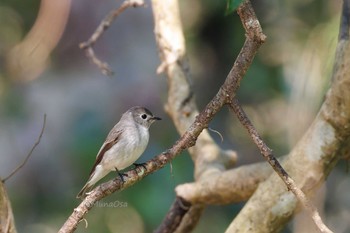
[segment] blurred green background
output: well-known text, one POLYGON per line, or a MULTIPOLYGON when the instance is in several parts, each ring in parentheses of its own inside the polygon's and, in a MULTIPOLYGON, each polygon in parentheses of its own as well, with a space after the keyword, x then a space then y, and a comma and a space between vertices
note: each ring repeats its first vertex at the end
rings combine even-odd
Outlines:
MULTIPOLYGON (((34 71, 28 70, 11 69, 9 59, 11 52, 32 28, 38 14, 40 0, 1 0, 0 5, 0 144, 2 151, 0 158, 0 176, 4 177, 23 160, 36 140, 40 132, 44 113, 47 113, 47 124, 40 144, 26 165, 6 183, 19 232, 56 232, 79 203, 75 196, 86 181, 96 155, 108 132, 128 108, 135 105, 145 106, 164 119, 152 127, 149 146, 138 162, 143 162, 170 147, 179 137, 172 122, 162 108, 167 97, 167 83, 164 75, 156 76, 156 69, 160 62, 153 32, 153 21, 151 3, 147 1, 147 8, 129 9, 120 16, 96 44, 95 49, 97 56, 110 64, 115 74, 112 78, 103 76, 97 68, 88 61, 78 44, 88 39, 107 12, 120 5, 121 1, 72 0, 68 20, 62 36, 43 66, 34 71)), ((338 32, 341 1, 309 0, 265 0, 252 2, 267 38, 242 83, 238 96, 249 116, 276 155, 286 155, 310 124, 317 112, 329 84, 338 32)), ((244 41, 244 32, 237 14, 224 16, 226 1, 196 0, 188 1, 180 0, 180 6, 197 103, 200 109, 211 99, 225 79, 244 41)), ((87 230, 82 222, 76 232, 151 232, 159 225, 174 199, 174 188, 179 184, 193 181, 193 163, 186 152, 172 161, 172 173, 169 165, 123 192, 114 194, 103 200, 85 216, 89 224, 87 230)), ((320 191, 319 197, 324 197, 326 223, 337 232, 350 232, 350 195, 345 163, 341 161, 329 177, 326 186, 326 191, 320 191)), ((219 136, 212 132, 213 137, 223 148, 237 150, 239 154, 238 165, 262 161, 256 148, 235 118, 225 109, 219 113, 209 127, 221 132, 225 140, 221 143, 219 136)), ((244 203, 225 206, 208 206, 195 232, 223 232, 244 203)), ((291 232, 298 227, 291 223, 283 232, 291 232)), ((49 27, 55 28, 55 22, 50 22, 49 27)), ((50 31, 44 31, 43 35, 50 35, 50 31)), ((110 174, 107 179, 113 178, 116 174, 110 174)), ((37 64, 35 59, 28 64, 37 64)))

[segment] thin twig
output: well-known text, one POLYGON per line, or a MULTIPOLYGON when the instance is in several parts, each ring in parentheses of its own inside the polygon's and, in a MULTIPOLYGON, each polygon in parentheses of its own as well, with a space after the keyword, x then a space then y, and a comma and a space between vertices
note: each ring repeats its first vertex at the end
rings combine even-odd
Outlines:
POLYGON ((224 140, 224 139, 221 133, 220 132, 209 127, 208 126, 208 130, 217 134, 218 134, 221 140, 221 144, 224 140))
POLYGON ((325 233, 330 233, 332 232, 323 222, 317 210, 313 205, 308 199, 302 190, 297 186, 292 178, 288 174, 273 154, 271 149, 266 145, 253 125, 240 105, 237 99, 235 97, 229 105, 230 108, 235 114, 241 123, 246 129, 263 156, 281 178, 286 185, 288 189, 293 192, 296 197, 300 202, 303 206, 309 213, 320 232, 325 233))
POLYGON ((30 151, 27 155, 23 162, 10 173, 7 177, 2 180, 4 183, 16 173, 25 165, 31 156, 34 150, 39 144, 41 140, 45 127, 46 123, 46 114, 44 114, 44 118, 42 128, 39 136, 37 140, 33 146, 30 151))
POLYGON ((104 75, 108 76, 112 76, 114 73, 109 66, 108 63, 104 62, 98 58, 97 57, 95 54, 93 48, 89 46, 90 47, 85 48, 86 55, 100 70, 104 75))
POLYGON ((111 76, 113 73, 108 64, 104 62, 97 58, 92 47, 102 35, 111 25, 116 18, 118 16, 125 10, 128 8, 133 7, 137 7, 145 5, 143 0, 127 0, 123 2, 123 3, 120 7, 111 11, 101 22, 95 31, 87 41, 85 42, 80 43, 79 47, 82 49, 86 50, 86 55, 101 71, 104 75, 111 76))

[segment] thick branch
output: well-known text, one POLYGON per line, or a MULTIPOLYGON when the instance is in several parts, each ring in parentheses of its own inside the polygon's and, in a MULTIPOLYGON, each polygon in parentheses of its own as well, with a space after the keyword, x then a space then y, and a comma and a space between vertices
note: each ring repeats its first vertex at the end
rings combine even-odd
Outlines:
MULTIPOLYGON (((320 110, 313 123, 299 142, 293 149, 289 156, 283 164, 283 166, 293 178, 298 185, 305 193, 310 194, 315 193, 318 186, 324 182, 325 178, 330 172, 336 163, 341 157, 344 151, 348 151, 350 146, 348 142, 350 135, 349 129, 350 125, 350 47, 347 37, 340 36, 336 54, 335 65, 332 85, 327 93, 325 100, 320 110)), ((297 205, 296 198, 288 192, 283 184, 274 173, 267 181, 262 183, 248 202, 231 224, 226 232, 245 232, 249 230, 251 232, 276 232, 280 231, 293 215, 297 205), (248 217, 250 221, 245 221, 248 217)))
POLYGON ((343 6, 341 18, 340 25, 339 36, 339 40, 349 40, 349 36, 350 14, 350 1, 348 0, 344 0, 343 2, 343 6))
POLYGON ((158 228, 155 232, 158 233, 168 233, 173 232, 177 229, 186 213, 188 212, 191 206, 191 204, 180 197, 176 197, 176 198, 168 213, 163 222, 158 228))
MULTIPOLYGON (((168 80, 168 84, 169 90, 167 103, 165 107, 167 112, 172 119, 179 133, 182 134, 187 130, 198 114, 198 109, 195 102, 195 99, 191 85, 191 77, 188 62, 186 58, 186 51, 185 42, 179 12, 179 8, 177 0, 152 0, 152 6, 155 20, 155 33, 157 42, 159 49, 159 54, 162 63, 157 70, 160 72, 166 72, 168 80)), ((195 146, 189 150, 191 157, 194 162, 196 180, 204 178, 203 173, 219 173, 229 167, 231 167, 235 164, 236 156, 235 152, 229 150, 227 151, 221 150, 211 137, 205 128, 198 138, 195 146)), ((194 206, 180 226, 177 230, 194 228, 188 224, 197 224, 195 219, 199 219, 199 215, 205 206, 194 206)), ((168 220, 166 223, 170 225, 168 220)))
MULTIPOLYGON (((186 58, 186 50, 183 32, 179 14, 179 8, 177 0, 153 0, 152 3, 155 22, 155 34, 160 53, 159 53, 162 63, 160 66, 162 71, 166 71, 169 90, 167 103, 165 108, 172 119, 179 133, 182 134, 188 129, 195 120, 195 118, 198 114, 198 108, 195 102, 194 94, 191 85, 191 77, 188 62, 186 58)), ((210 163, 219 163, 231 168, 234 164, 236 159, 236 154, 232 151, 222 151, 211 137, 205 128, 197 140, 195 147, 190 149, 191 156, 196 165, 196 177, 199 177, 202 171, 206 170, 206 167, 211 165, 207 163, 197 161, 197 158, 203 161, 210 157, 210 163), (198 172, 200 166, 204 166, 198 172)))
POLYGON ((194 146, 199 135, 208 125, 215 115, 222 107, 226 103, 234 97, 240 82, 252 61, 257 50, 264 41, 265 37, 257 27, 261 27, 255 17, 254 12, 250 11, 251 7, 249 2, 245 2, 240 9, 249 8, 245 11, 240 10, 240 13, 246 29, 251 31, 247 32, 248 37, 236 61, 225 82, 213 99, 208 104, 200 114, 195 119, 195 120, 179 140, 169 149, 146 163, 147 171, 137 169, 127 172, 128 177, 123 184, 119 178, 105 183, 95 188, 91 193, 74 211, 59 231, 60 233, 67 232, 71 232, 75 230, 79 222, 92 206, 95 202, 116 191, 124 189, 134 184, 146 176, 162 168, 163 167, 180 153, 184 150, 194 146))
POLYGON ((0 181, 0 232, 9 233, 15 233, 17 232, 15 226, 14 218, 11 206, 11 204, 4 186, 4 182, 0 181))
POLYGON ((271 174, 273 170, 271 168, 266 162, 259 163, 241 166, 237 168, 228 170, 219 174, 215 174, 212 176, 208 177, 204 180, 200 180, 196 182, 192 183, 183 184, 176 187, 176 191, 177 195, 185 198, 185 199, 193 204, 225 204, 242 202, 250 198, 260 183, 268 178, 271 174))
MULTIPOLYGON (((186 52, 183 33, 178 11, 178 4, 176 0, 152 0, 155 20, 155 32, 162 62, 157 71, 166 71, 169 85, 169 91, 168 102, 166 106, 167 111, 172 118, 178 130, 181 134, 186 130, 195 119, 195 117, 198 113, 190 83, 189 65, 186 59, 186 52)), ((252 61, 258 47, 265 39, 258 22, 253 11, 250 9, 242 13, 242 21, 246 29, 250 39, 245 45, 235 63, 235 64, 222 88, 211 103, 207 107, 206 117, 213 117, 230 98, 234 96, 241 80, 252 61)), ((191 156, 195 165, 195 177, 199 184, 207 182, 207 179, 220 176, 222 172, 233 165, 235 155, 229 151, 221 151, 209 135, 207 130, 203 130, 196 143, 196 146, 190 149, 191 156)), ((190 211, 190 213, 199 213, 202 211, 190 211)), ((181 225, 181 229, 189 228, 181 225)), ((193 218, 189 217, 194 224, 193 218)), ((183 231, 178 229, 179 232, 183 231)))

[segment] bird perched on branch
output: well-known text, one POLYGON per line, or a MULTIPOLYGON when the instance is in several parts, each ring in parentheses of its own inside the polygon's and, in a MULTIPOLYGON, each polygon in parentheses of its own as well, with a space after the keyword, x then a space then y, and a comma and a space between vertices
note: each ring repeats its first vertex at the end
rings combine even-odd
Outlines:
POLYGON ((96 160, 91 170, 89 179, 77 196, 77 198, 84 198, 96 183, 110 172, 115 170, 123 181, 123 175, 119 172, 133 164, 138 165, 134 163, 141 155, 144 151, 149 141, 149 127, 156 121, 162 119, 155 116, 147 109, 143 107, 136 106, 131 108, 123 114, 119 122, 112 128, 97 155, 96 160))

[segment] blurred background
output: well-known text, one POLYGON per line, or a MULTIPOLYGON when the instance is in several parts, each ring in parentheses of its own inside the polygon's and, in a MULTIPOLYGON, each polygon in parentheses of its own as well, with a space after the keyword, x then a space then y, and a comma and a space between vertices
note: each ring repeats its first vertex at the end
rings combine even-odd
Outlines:
MULTIPOLYGON (((146 1, 148 7, 128 10, 120 15, 95 46, 95 52, 100 59, 109 63, 115 75, 111 77, 103 76, 95 65, 91 64, 78 45, 89 38, 105 15, 112 9, 118 7, 123 1, 73 0, 52 1, 48 0, 1 0, 0 5, 0 103, 0 177, 5 177, 22 162, 37 139, 41 129, 44 113, 48 116, 44 134, 39 145, 26 165, 5 184, 12 204, 18 232, 56 232, 79 203, 75 196, 85 183, 98 151, 109 131, 129 107, 136 105, 145 106, 164 119, 152 127, 149 146, 138 162, 144 162, 171 146, 179 136, 163 108, 167 95, 167 85, 165 76, 156 74, 159 59, 153 32, 153 21, 151 3, 146 1)), ((285 155, 295 144, 308 127, 318 111, 325 92, 329 85, 338 33, 341 1, 311 0, 263 0, 252 2, 267 38, 242 83, 238 96, 249 116, 276 155, 285 155)), ((197 103, 200 109, 212 98, 225 79, 244 41, 244 32, 237 14, 225 16, 226 1, 194 0, 190 1, 180 0, 180 6, 197 103)), ((116 193, 101 201, 86 216, 89 225, 87 230, 82 222, 76 232, 151 232, 159 225, 174 199, 174 188, 179 184, 193 181, 193 163, 186 152, 172 161, 172 173, 169 165, 130 188, 120 193, 116 193)), ((346 163, 341 161, 329 177, 323 192, 318 196, 323 204, 326 223, 336 232, 350 232, 350 202, 349 190, 350 184, 346 171, 346 163)), ((216 133, 212 135, 223 148, 238 150, 239 156, 238 165, 261 161, 260 155, 246 133, 233 116, 225 109, 219 113, 210 126, 223 134, 224 142, 216 133)), ((244 203, 225 206, 208 206, 195 232, 223 232, 244 203)), ((296 230, 304 223, 290 224, 283 232, 303 232, 296 230)), ((110 174, 105 180, 113 178, 116 174, 110 174)))

